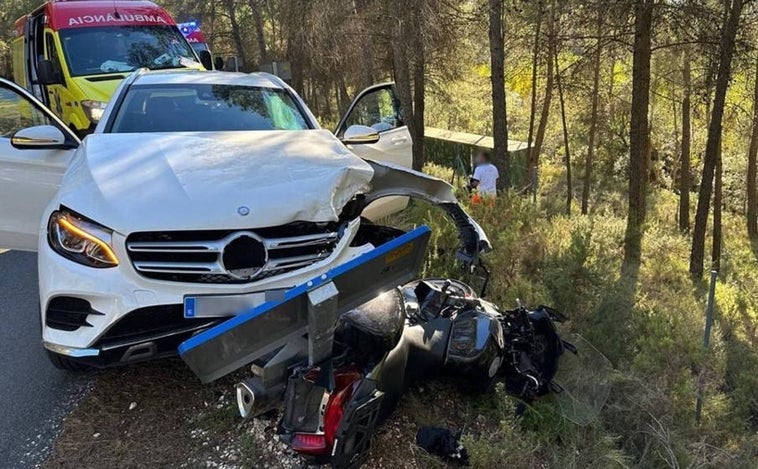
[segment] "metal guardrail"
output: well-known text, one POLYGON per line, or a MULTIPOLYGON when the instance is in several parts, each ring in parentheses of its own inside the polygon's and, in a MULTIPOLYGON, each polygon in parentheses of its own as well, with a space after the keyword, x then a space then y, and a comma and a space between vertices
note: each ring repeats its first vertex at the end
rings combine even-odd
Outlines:
MULTIPOLYGON (((481 149, 493 150, 494 142, 493 137, 430 127, 425 127, 425 152, 429 161, 436 164, 453 168, 459 176, 470 175, 473 169, 472 161, 476 152, 481 149)), ((527 142, 510 140, 508 146, 508 152, 510 156, 510 168, 504 168, 504 162, 492 161, 498 168, 501 174, 508 174, 513 186, 517 188, 527 186, 531 179, 528 169, 528 152, 529 146, 527 142)), ((507 180, 501 176, 499 183, 502 189, 505 185, 507 180)))
POLYGON ((336 320, 339 315, 389 290, 416 278, 422 265, 431 231, 427 226, 421 226, 315 278, 286 292, 283 300, 268 302, 240 314, 188 339, 179 346, 179 355, 203 382, 213 381, 260 358, 269 353, 287 345, 298 344, 307 333, 307 350, 296 350, 289 358, 307 355, 312 365, 331 353, 331 338, 336 320))

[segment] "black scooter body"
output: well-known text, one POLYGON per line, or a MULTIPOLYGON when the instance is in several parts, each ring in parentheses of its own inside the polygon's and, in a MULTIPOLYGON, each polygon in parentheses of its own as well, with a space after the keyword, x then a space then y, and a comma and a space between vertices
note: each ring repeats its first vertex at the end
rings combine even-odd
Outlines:
POLYGON ((441 289, 450 287, 451 281, 431 279, 417 281, 369 302, 343 316, 335 336, 338 347, 344 347, 353 358, 363 362, 368 377, 376 382, 376 388, 384 394, 379 422, 383 422, 392 412, 403 393, 414 383, 443 376, 455 377, 466 390, 485 391, 500 377, 504 377, 508 391, 528 401, 548 392, 548 384, 555 373, 558 359, 563 350, 562 342, 552 321, 560 318, 559 313, 545 307, 529 312, 522 309, 504 312, 474 295, 468 286, 459 282, 452 282, 455 292, 465 292, 467 297, 456 297, 454 293, 447 294, 441 289), (378 326, 395 327, 392 333, 381 334, 382 340, 377 339, 378 326), (393 348, 387 350, 391 337, 398 337, 393 348), (402 319, 402 334, 396 331, 402 319))
MULTIPOLYGON (((495 380, 502 378, 511 394, 527 401, 549 392, 549 384, 555 372, 558 358, 563 351, 563 344, 552 322, 561 319, 560 314, 544 306, 530 312, 522 308, 506 312, 475 296, 467 285, 456 281, 431 279, 417 281, 382 295, 342 315, 335 330, 332 366, 336 383, 340 376, 354 376, 354 381, 348 385, 352 391, 349 401, 343 404, 341 421, 334 437, 334 445, 329 454, 310 458, 315 463, 329 463, 340 469, 357 468, 365 461, 374 429, 388 418, 409 386, 422 380, 444 376, 455 378, 467 389, 481 391, 489 389, 495 380)), ((285 394, 285 413, 281 425, 285 440, 298 433, 323 432, 326 413, 324 402, 325 390, 319 386, 316 376, 324 371, 323 366, 297 370, 289 380, 285 394)), ((329 392, 338 396, 345 388, 344 384, 329 392)))

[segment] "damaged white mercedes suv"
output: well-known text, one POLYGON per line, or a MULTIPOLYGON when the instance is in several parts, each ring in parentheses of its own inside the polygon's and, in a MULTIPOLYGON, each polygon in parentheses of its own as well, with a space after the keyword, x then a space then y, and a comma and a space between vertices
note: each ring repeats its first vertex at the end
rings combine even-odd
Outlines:
POLYGON ((371 203, 379 199, 406 202, 397 196, 418 196, 442 205, 462 229, 463 255, 474 256, 488 244, 478 225, 462 212, 447 184, 391 163, 403 163, 404 128, 390 84, 373 88, 359 96, 335 134, 321 129, 299 96, 276 76, 212 72, 137 72, 125 80, 114 96, 94 133, 82 142, 36 99, 14 84, 0 80, 0 247, 38 251, 42 341, 54 365, 67 369, 108 366, 175 354, 178 343, 221 319, 282 296, 287 289, 322 274, 396 235, 398 231, 368 223, 364 209, 378 216, 394 209, 371 203), (355 156, 362 151, 391 162, 381 163, 355 156))

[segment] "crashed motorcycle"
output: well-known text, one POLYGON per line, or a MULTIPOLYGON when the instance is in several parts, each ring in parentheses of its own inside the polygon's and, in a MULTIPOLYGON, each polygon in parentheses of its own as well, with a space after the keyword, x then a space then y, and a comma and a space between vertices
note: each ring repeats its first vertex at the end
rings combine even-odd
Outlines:
MULTIPOLYGON (((285 409, 280 426, 283 437, 296 452, 309 456, 317 463, 330 463, 337 468, 359 467, 366 460, 374 429, 388 417, 409 385, 424 379, 447 376, 457 379, 466 387, 480 391, 489 389, 496 379, 504 379, 508 392, 527 401, 549 392, 551 380, 565 346, 554 328, 553 321, 562 319, 560 314, 544 306, 531 311, 521 307, 506 311, 476 296, 471 287, 457 280, 426 279, 414 281, 386 293, 340 316, 336 330, 331 367, 315 366, 295 366, 287 382, 284 395, 285 409)), ((263 390, 261 379, 257 377, 237 385, 238 402, 242 416, 258 414, 268 409, 256 403, 256 395, 263 390)))
MULTIPOLYGON (((178 350, 183 359, 203 381, 211 381, 249 364, 253 376, 235 387, 241 417, 255 417, 283 405, 283 413, 279 427, 281 437, 291 448, 315 464, 330 464, 335 468, 356 468, 365 463, 375 429, 388 418, 409 385, 424 379, 447 376, 476 391, 488 390, 496 380, 504 381, 507 392, 527 402, 561 388, 554 380, 562 356, 576 354, 576 347, 560 338, 554 323, 565 320, 562 314, 548 307, 504 309, 482 298, 470 285, 455 279, 418 279, 431 231, 425 226, 408 232, 365 222, 356 238, 375 247, 370 251, 288 292, 281 301, 267 303, 232 318, 185 341, 178 350)), ((478 255, 489 248, 487 237, 456 201, 449 186, 440 180, 408 170, 375 163, 372 191, 356 199, 343 210, 345 217, 354 217, 376 198, 394 195, 409 195, 425 199, 443 208, 458 228, 462 247, 457 255, 468 277, 477 268, 486 275, 478 255), (409 194, 409 186, 418 189, 409 194)))

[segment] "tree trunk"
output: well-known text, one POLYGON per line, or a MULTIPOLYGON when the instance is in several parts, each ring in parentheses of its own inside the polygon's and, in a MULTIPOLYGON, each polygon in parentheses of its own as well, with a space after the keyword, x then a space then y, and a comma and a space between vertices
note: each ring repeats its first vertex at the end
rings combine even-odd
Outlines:
POLYGON ((259 64, 264 63, 268 61, 268 57, 264 31, 264 22, 261 14, 259 5, 257 0, 249 0, 249 4, 253 17, 259 54, 259 64))
POLYGON ((566 209, 567 216, 571 217, 571 209, 573 196, 573 192, 571 168, 571 160, 569 148, 569 139, 565 107, 565 103, 560 70, 559 66, 557 49, 554 56, 555 66, 555 76, 558 89, 563 131, 565 158, 567 190, 566 209))
POLYGON ((230 22, 232 38, 235 44, 235 47, 238 58, 238 65, 241 61, 240 71, 244 71, 248 70, 248 66, 247 59, 244 48, 244 41, 242 40, 241 31, 236 15, 236 6, 234 0, 226 0, 224 2, 230 22))
POLYGON ((533 141, 537 102, 537 75, 539 51, 540 33, 542 21, 542 2, 537 2, 538 13, 535 30, 532 61, 530 119, 529 123, 528 138, 527 140, 529 147, 527 155, 527 175, 530 179, 528 182, 532 189, 536 191, 536 166, 534 162, 534 150, 532 145, 533 141))
POLYGON ((362 63, 360 88, 366 88, 376 83, 374 76, 375 61, 374 56, 374 50, 372 46, 374 41, 371 30, 373 16, 370 12, 366 12, 369 8, 371 4, 371 0, 353 0, 353 6, 356 19, 359 23, 360 44, 362 49, 360 55, 361 65, 362 63))
POLYGON ((489 39, 491 72, 493 131, 494 146, 492 158, 493 162, 502 169, 500 177, 505 188, 510 187, 511 175, 507 152, 507 132, 504 66, 504 44, 502 19, 503 9, 503 0, 489 0, 489 39))
MULTIPOLYGON (((282 42, 286 43, 286 58, 291 62, 292 78, 292 87, 305 98, 311 107, 312 102, 307 95, 309 91, 308 77, 310 76, 306 50, 304 50, 306 42, 304 29, 296 26, 304 23, 308 17, 308 0, 293 0, 280 5, 278 13, 269 15, 278 18, 282 22, 279 28, 282 42)), ((276 27, 271 37, 276 37, 276 27)), ((272 25, 276 25, 275 21, 272 25)))
POLYGON ((413 162, 413 169, 420 171, 422 170, 425 162, 424 145, 425 125, 425 76, 426 54, 423 33, 424 27, 423 20, 424 10, 422 1, 420 7, 413 12, 413 39, 415 55, 412 62, 413 66, 413 103, 412 126, 408 127, 412 138, 413 162))
POLYGON ((715 172, 714 205, 713 228, 712 251, 711 256, 712 270, 720 271, 720 263, 722 240, 722 169, 721 146, 720 143, 718 151, 719 155, 715 172))
POLYGON ((589 202, 592 168, 594 156, 596 133, 597 129, 600 75, 601 59, 601 51, 600 42, 601 42, 603 10, 598 7, 596 28, 597 39, 593 77, 592 100, 591 108, 590 125, 588 136, 588 148, 585 162, 583 187, 582 191, 581 214, 587 215, 589 202))
POLYGON ((413 98, 414 106, 413 119, 414 125, 409 129, 412 137, 413 168, 421 172, 425 163, 425 149, 424 145, 425 131, 425 100, 424 96, 425 90, 425 59, 423 56, 418 58, 414 65, 413 84, 413 98))
POLYGON ((211 2, 209 6, 210 10, 208 20, 210 26, 210 30, 214 32, 208 39, 208 44, 211 51, 215 50, 215 42, 217 35, 215 34, 216 28, 216 10, 217 2, 211 2))
POLYGON ((691 180, 690 169, 691 135, 691 95, 692 91, 690 57, 685 53, 684 58, 683 78, 684 94, 682 103, 681 156, 679 190, 680 194, 679 207, 679 229, 683 232, 689 232, 690 226, 690 200, 691 180))
MULTIPOLYGON (((554 5, 551 5, 551 12, 548 27, 548 44, 546 73, 545 94, 533 148, 530 152, 531 160, 531 165, 535 174, 537 174, 539 166, 539 160, 550 112, 554 82, 554 72, 553 67, 556 44, 555 45, 554 5)), ((535 197, 537 179, 535 176, 535 197)))
POLYGON ((335 115, 336 120, 341 117, 341 113, 345 113, 350 103, 350 98, 345 79, 344 75, 339 78, 338 83, 337 115, 335 115))
POLYGON ((406 16, 394 18, 394 35, 391 42, 392 50, 392 59, 396 83, 395 88, 403 108, 403 122, 407 125, 412 138, 413 158, 413 169, 421 171, 424 164, 424 120, 425 54, 423 40, 422 5, 417 5, 418 8, 397 13, 406 16))
POLYGON ((314 112, 320 113, 320 94, 314 80, 312 78, 308 80, 308 87, 310 96, 307 102, 311 103, 312 109, 317 110, 314 112))
POLYGON ((705 235, 709 209, 713 188, 714 173, 720 157, 719 147, 721 138, 722 124, 726 95, 731 75, 731 65, 737 31, 743 5, 743 0, 732 0, 729 16, 722 31, 721 38, 720 53, 714 99, 712 108, 704 159, 703 174, 698 199, 693 236, 689 270, 691 275, 695 278, 701 278, 703 273, 703 266, 705 242, 705 235))
POLYGON ((321 115, 331 119, 334 114, 333 113, 331 105, 332 105, 332 101, 329 96, 330 96, 331 84, 327 81, 318 84, 321 85, 316 87, 316 92, 323 96, 323 109, 320 114, 321 115))
POLYGON ((641 259, 641 247, 646 211, 646 198, 648 175, 648 160, 649 138, 648 118, 651 50, 651 31, 654 0, 635 0, 635 35, 633 57, 631 117, 630 127, 629 207, 624 246, 625 250, 624 266, 638 266, 641 259))
POLYGON ((748 155, 747 174, 746 189, 747 187, 747 211, 746 216, 748 236, 754 241, 758 240, 758 194, 756 191, 757 155, 758 157, 758 57, 756 60, 756 72, 754 84, 753 119, 752 126, 752 130, 748 155))

